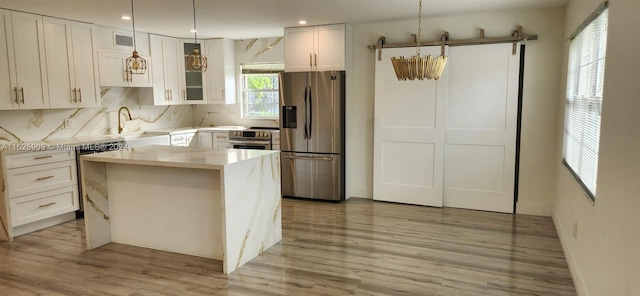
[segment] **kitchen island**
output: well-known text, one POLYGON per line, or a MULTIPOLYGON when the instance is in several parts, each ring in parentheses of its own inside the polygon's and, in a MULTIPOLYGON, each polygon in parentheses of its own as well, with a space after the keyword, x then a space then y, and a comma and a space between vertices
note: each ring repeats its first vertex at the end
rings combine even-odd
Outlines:
POLYGON ((119 243, 221 260, 224 274, 229 274, 282 239, 280 173, 280 160, 278 151, 158 146, 147 146, 136 148, 81 156, 82 183, 84 194, 87 249, 91 250, 111 242, 119 243))

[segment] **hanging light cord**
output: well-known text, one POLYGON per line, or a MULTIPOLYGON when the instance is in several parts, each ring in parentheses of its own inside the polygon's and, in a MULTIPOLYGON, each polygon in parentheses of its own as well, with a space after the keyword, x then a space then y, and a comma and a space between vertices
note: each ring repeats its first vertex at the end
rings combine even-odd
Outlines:
POLYGON ((421 28, 422 10, 422 0, 419 0, 419 5, 418 24, 418 29, 417 48, 417 52, 418 58, 420 55, 420 51, 421 33, 421 28))
POLYGON ((132 21, 133 35, 133 39, 134 51, 136 51, 136 42, 135 29, 135 25, 134 8, 134 2, 135 1, 131 0, 131 7, 132 15, 131 17, 132 21))
POLYGON ((196 46, 197 46, 197 34, 196 19, 196 15, 195 0, 192 1, 193 5, 193 9, 194 23, 194 38, 196 46))

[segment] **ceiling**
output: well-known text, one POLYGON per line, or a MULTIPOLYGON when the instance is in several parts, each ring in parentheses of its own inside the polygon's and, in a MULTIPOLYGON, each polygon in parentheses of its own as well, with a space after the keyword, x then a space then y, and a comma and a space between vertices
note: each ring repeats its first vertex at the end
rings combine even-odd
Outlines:
MULTIPOLYGON (((299 19, 305 19, 308 25, 339 23, 348 23, 352 24, 417 18, 418 0, 196 0, 198 37, 207 38, 224 37, 234 39, 241 39, 282 36, 284 27, 298 26, 299 19)), ((0 7, 10 9, 87 22, 114 27, 131 29, 131 21, 122 20, 121 15, 131 15, 131 0, 0 0, 0 7)), ((191 0, 134 0, 136 30, 183 38, 194 37, 189 31, 193 26, 193 9, 191 0)), ((509 10, 564 6, 568 0, 423 0, 423 14, 425 18, 432 17, 500 10, 509 10)))

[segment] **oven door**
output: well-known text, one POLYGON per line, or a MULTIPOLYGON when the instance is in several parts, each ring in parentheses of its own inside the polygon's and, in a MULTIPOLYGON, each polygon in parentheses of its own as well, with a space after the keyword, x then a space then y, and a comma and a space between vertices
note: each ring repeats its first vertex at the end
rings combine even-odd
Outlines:
POLYGON ((271 150, 271 141, 249 140, 229 139, 229 148, 240 149, 244 149, 265 150, 271 150))

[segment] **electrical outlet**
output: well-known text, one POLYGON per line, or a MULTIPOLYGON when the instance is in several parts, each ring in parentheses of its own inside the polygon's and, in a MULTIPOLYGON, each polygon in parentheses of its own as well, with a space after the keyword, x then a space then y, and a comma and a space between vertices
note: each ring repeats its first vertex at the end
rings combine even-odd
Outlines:
POLYGON ((151 122, 152 120, 153 122, 153 115, 152 114, 148 114, 147 120, 151 122))
POLYGON ((577 221, 574 221, 573 230, 573 235, 574 239, 577 239, 578 231, 578 225, 577 221))
POLYGON ((75 123, 73 119, 68 118, 64 120, 64 128, 66 129, 73 128, 75 127, 75 123))
POLYGON ((372 126, 373 124, 373 116, 366 116, 364 119, 363 125, 368 126, 372 126))

